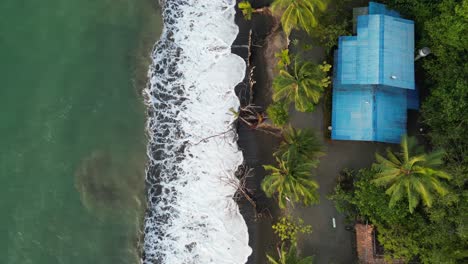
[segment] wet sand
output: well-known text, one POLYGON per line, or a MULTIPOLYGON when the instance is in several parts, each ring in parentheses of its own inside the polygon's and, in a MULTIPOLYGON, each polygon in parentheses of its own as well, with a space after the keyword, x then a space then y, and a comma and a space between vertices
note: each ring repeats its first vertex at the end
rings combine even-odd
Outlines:
MULTIPOLYGON (((274 254, 276 246, 276 237, 273 233, 271 226, 273 218, 278 212, 275 200, 267 198, 261 189, 260 184, 265 175, 262 165, 266 164, 270 164, 274 162, 272 154, 279 144, 279 139, 271 135, 251 129, 242 123, 238 123, 238 144, 244 155, 244 164, 253 170, 252 177, 247 178, 246 185, 252 192, 256 205, 256 209, 245 199, 239 201, 240 210, 248 226, 249 236, 249 244, 253 251, 252 255, 248 258, 248 264, 259 263, 266 263, 266 253, 274 254)), ((251 21, 246 21, 243 17, 239 10, 236 16, 236 22, 240 30, 239 34, 233 45, 233 52, 247 60, 248 54, 248 49, 240 46, 248 44, 249 31, 252 29, 252 39, 254 45, 251 50, 252 54, 250 60, 250 65, 255 66, 253 78, 256 82, 251 96, 247 78, 235 88, 243 106, 249 103, 249 99, 253 98, 251 103, 264 109, 271 101, 270 83, 269 83, 265 67, 263 42, 272 25, 270 18, 262 15, 255 15, 251 21)))

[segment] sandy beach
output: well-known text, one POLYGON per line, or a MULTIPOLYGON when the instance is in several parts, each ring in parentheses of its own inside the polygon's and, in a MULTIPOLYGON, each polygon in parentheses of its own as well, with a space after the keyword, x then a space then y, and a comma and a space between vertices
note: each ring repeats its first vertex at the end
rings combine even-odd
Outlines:
MULTIPOLYGON (((244 162, 246 166, 252 169, 252 177, 247 178, 246 182, 247 188, 251 190, 256 204, 255 209, 245 198, 238 202, 242 214, 248 226, 249 236, 249 246, 254 250, 248 261, 249 264, 266 262, 266 253, 275 251, 276 245, 276 238, 271 228, 273 218, 278 212, 277 206, 273 199, 267 198, 261 189, 260 184, 265 174, 262 165, 275 162, 272 155, 279 143, 279 139, 271 135, 251 129, 242 123, 238 123, 238 144, 244 155, 244 162)), ((237 93, 241 101, 242 105, 248 104, 251 97, 252 99, 251 104, 261 107, 261 109, 265 109, 271 101, 271 93, 269 88, 271 84, 266 71, 263 43, 272 26, 271 18, 266 16, 254 15, 251 21, 247 21, 243 18, 242 14, 239 10, 236 15, 236 23, 239 27, 239 34, 233 45, 233 52, 247 60, 248 54, 248 49, 242 46, 248 45, 249 31, 252 30, 252 45, 251 50, 250 65, 254 67, 253 78, 256 82, 250 95, 247 77, 242 84, 241 82, 236 88, 237 93)), ((247 68, 246 77, 249 71, 247 68)))

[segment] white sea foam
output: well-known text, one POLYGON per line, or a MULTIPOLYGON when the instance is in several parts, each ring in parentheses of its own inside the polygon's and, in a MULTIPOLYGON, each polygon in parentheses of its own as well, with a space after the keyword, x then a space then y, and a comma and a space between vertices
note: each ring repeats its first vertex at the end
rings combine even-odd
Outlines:
POLYGON ((165 28, 152 56, 153 62, 150 71, 150 86, 147 90, 149 147, 148 154, 150 160, 147 170, 148 198, 149 203, 145 224, 145 233, 143 263, 191 264, 226 263, 244 264, 251 252, 248 242, 247 227, 232 196, 237 189, 226 182, 238 181, 233 174, 244 159, 236 143, 236 134, 232 128, 233 116, 229 112, 230 108, 238 109, 239 102, 234 92, 235 85, 242 81, 245 73, 245 61, 232 53, 230 47, 239 32, 234 22, 234 12, 235 0, 167 0, 162 3, 165 28))

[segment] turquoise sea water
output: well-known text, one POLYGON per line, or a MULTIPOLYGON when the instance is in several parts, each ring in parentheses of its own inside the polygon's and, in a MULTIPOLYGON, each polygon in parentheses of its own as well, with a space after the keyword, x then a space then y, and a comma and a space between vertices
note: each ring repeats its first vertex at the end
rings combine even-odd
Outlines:
POLYGON ((144 83, 149 50, 159 35, 159 17, 153 0, 86 0, 74 1, 52 0, 1 0, 0 5, 0 237, 0 264, 52 264, 137 263, 137 252, 144 207, 144 174, 146 141, 144 132, 145 110, 139 90, 144 83))

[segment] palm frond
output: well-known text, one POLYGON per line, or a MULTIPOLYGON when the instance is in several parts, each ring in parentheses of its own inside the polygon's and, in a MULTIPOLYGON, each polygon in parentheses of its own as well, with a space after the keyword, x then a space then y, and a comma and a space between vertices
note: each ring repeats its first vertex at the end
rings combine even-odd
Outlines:
POLYGON ((387 194, 391 195, 391 198, 389 204, 390 207, 394 207, 398 201, 400 201, 403 197, 405 192, 404 187, 404 182, 399 182, 389 187, 386 191, 387 194))
POLYGON ((387 149, 387 159, 376 152, 376 163, 372 165, 377 171, 375 178, 371 182, 378 186, 387 186, 386 193, 391 196, 389 207, 393 206, 404 197, 407 197, 409 211, 412 213, 419 204, 421 200, 425 206, 431 207, 436 193, 440 195, 445 195, 447 191, 442 180, 450 180, 451 176, 438 168, 443 163, 442 159, 444 155, 443 151, 435 151, 431 153, 424 153, 421 147, 417 145, 416 139, 405 135, 401 139, 401 153, 397 155, 387 149))
POLYGON ((414 177, 412 177, 411 180, 411 182, 416 191, 418 192, 421 197, 421 199, 426 206, 431 207, 432 205, 433 197, 429 190, 429 189, 425 182, 422 181, 414 177))

